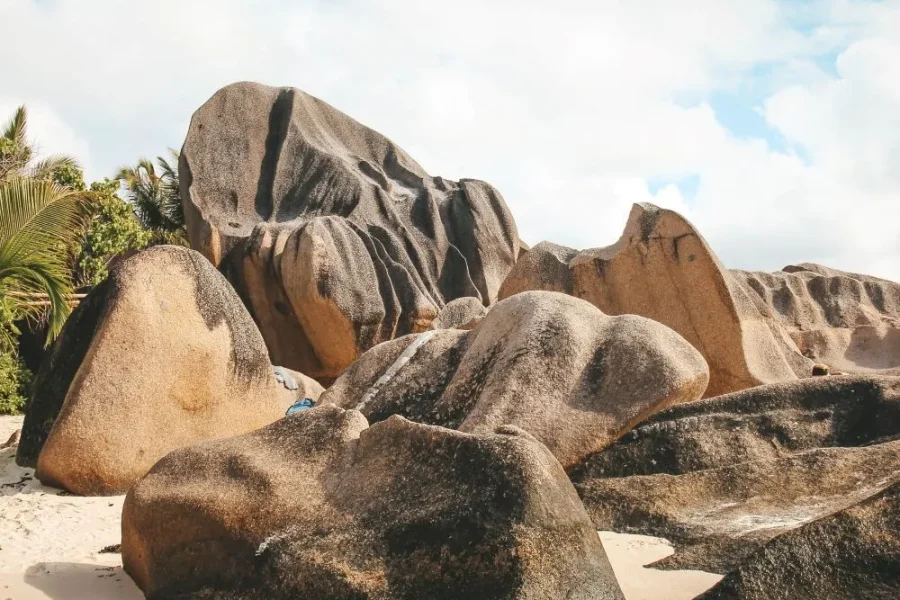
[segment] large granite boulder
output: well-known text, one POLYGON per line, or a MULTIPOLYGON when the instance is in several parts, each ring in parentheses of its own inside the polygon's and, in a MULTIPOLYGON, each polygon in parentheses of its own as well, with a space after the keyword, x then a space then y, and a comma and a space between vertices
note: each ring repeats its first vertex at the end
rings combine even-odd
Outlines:
POLYGON ((869 276, 844 272, 814 264, 805 263, 786 267, 781 271, 773 273, 731 271, 732 276, 761 300, 768 311, 788 333, 803 355, 817 362, 846 373, 900 375, 900 284, 869 276))
POLYGON ((488 184, 473 180, 451 181, 431 176, 390 140, 314 97, 295 89, 240 83, 224 87, 194 114, 180 158, 181 187, 190 244, 223 270, 238 290, 259 325, 274 361, 326 382, 338 376, 363 352, 380 342, 427 329, 442 307, 453 299, 470 296, 488 305, 494 302, 503 279, 516 260, 520 247, 515 223, 500 194, 488 184))
POLYGON ((122 557, 125 568, 150 599, 196 598, 230 600, 311 598, 316 600, 405 599, 603 600, 623 599, 597 535, 565 473, 546 448, 515 427, 478 435, 418 424, 396 417, 369 427, 361 413, 323 406, 286 418, 248 435, 198 444, 166 455, 128 494, 123 509, 122 557))
POLYGON ((797 379, 811 375, 813 362, 802 354, 788 334, 768 312, 756 293, 739 284, 723 266, 700 234, 686 219, 674 212, 646 204, 638 204, 633 207, 623 234, 617 243, 609 247, 579 251, 544 242, 524 253, 503 284, 498 297, 502 299, 527 290, 551 290, 570 294, 588 301, 609 315, 634 314, 651 318, 674 329, 702 353, 710 367, 710 382, 705 395, 710 397, 764 384, 797 379))
POLYGON ((359 410, 373 423, 398 414, 415 421, 476 433, 489 432, 502 425, 511 424, 526 430, 547 446, 566 468, 605 447, 650 415, 670 405, 700 399, 708 382, 708 369, 700 353, 672 330, 646 318, 630 315, 609 317, 587 302, 563 294, 537 291, 519 294, 496 304, 471 331, 452 329, 432 331, 382 344, 368 351, 322 395, 321 402, 359 410))
POLYGON ((695 568, 724 573, 738 565, 748 555, 777 535, 873 496, 900 478, 900 377, 824 377, 771 385, 671 408, 656 415, 606 449, 569 472, 597 528, 665 537, 675 543, 678 552, 658 565, 673 568, 695 568))
POLYGON ((206 259, 190 249, 160 245, 144 251, 118 265, 103 284, 94 289, 72 315, 35 382, 33 397, 27 411, 17 458, 20 465, 35 466, 38 479, 78 494, 95 495, 123 493, 160 458, 174 449, 203 439, 241 434, 280 419, 298 394, 320 394, 321 386, 296 374, 276 379, 262 337, 233 289, 206 259))
POLYGON ((700 596, 698 600, 780 600, 786 598, 794 600, 892 600, 900 597, 900 483, 896 483, 883 491, 853 506, 810 523, 777 537, 751 555, 711 590, 700 596))

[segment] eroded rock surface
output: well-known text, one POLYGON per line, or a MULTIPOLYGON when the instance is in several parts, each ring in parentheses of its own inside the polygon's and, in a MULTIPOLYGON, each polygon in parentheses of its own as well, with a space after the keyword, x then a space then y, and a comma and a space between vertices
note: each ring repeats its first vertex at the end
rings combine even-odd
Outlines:
POLYGON ((597 535, 565 473, 547 449, 521 430, 506 427, 495 433, 473 435, 393 418, 369 427, 361 413, 325 405, 281 420, 245 436, 201 443, 166 455, 129 493, 124 504, 122 554, 125 568, 150 599, 168 598, 243 599, 424 599, 619 600, 623 599, 597 535))
POLYGON ((731 271, 732 276, 761 300, 768 311, 788 333, 804 356, 829 366, 831 370, 854 374, 875 374, 900 375, 900 284, 869 276, 850 273, 806 263, 787 267, 778 273, 731 271))
POLYGON ((487 313, 487 309, 483 305, 477 298, 469 297, 464 297, 452 301, 445 306, 431 325, 431 329, 459 329, 470 330, 482 320, 487 313))
POLYGON ((724 574, 773 537, 870 497, 900 479, 900 377, 824 377, 771 385, 671 408, 656 415, 604 451, 587 459, 570 473, 598 529, 643 533, 671 539, 679 550, 661 564, 673 568, 699 568, 724 574))
POLYGON ((417 163, 391 141, 323 102, 296 89, 240 83, 224 87, 194 114, 181 156, 181 187, 191 245, 223 270, 244 298, 262 332, 274 362, 327 382, 340 375, 361 353, 380 342, 427 329, 444 305, 459 297, 475 297, 487 306, 496 300, 499 287, 517 257, 520 245, 514 220, 499 193, 487 183, 467 179, 457 182, 429 176, 417 163))
POLYGON ((698 598, 704 600, 779 600, 783 598, 802 600, 886 600, 900 598, 900 484, 896 483, 883 491, 853 506, 810 523, 777 537, 749 556, 714 588, 698 598))
POLYGON ((617 243, 609 247, 580 251, 542 242, 523 255, 500 289, 501 299, 526 290, 538 289, 563 292, 587 300, 609 315, 634 314, 648 317, 674 329, 702 353, 710 367, 710 382, 705 395, 711 397, 768 383, 793 380, 811 375, 813 362, 802 354, 786 331, 767 312, 757 294, 741 285, 723 266, 700 234, 686 219, 674 212, 646 204, 638 204, 633 208, 623 234, 617 243))
POLYGON ((600 450, 652 414, 668 406, 701 398, 708 381, 708 369, 701 355, 673 330, 648 319, 632 315, 609 317, 585 301, 559 293, 535 291, 522 293, 498 303, 471 331, 451 329, 432 331, 382 344, 368 351, 320 397, 322 402, 360 410, 372 423, 398 414, 415 421, 483 434, 505 424, 521 427, 546 445, 564 466, 572 466, 591 453, 600 450))
MULTIPOLYGON (((27 412, 17 456, 18 464, 37 467, 36 475, 42 482, 85 495, 121 494, 167 452, 202 439, 234 435, 255 429, 282 417, 300 389, 288 390, 276 380, 262 337, 233 289, 204 257, 183 247, 159 246, 144 251, 118 265, 103 284, 94 289, 72 315, 35 382, 33 398, 27 412)), ((304 392, 320 392, 304 383, 304 392)))

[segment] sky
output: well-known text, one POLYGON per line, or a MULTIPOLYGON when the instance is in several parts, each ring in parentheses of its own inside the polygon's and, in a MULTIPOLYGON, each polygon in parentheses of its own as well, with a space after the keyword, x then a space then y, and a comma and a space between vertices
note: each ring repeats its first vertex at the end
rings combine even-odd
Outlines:
POLYGON ((728 268, 775 271, 789 264, 812 262, 900 281, 900 0, 389 0, 157 0, 150 2, 103 0, 0 0, 0 120, 23 102, 30 108, 32 133, 43 153, 64 152, 78 156, 90 180, 112 175, 116 168, 181 146, 193 111, 225 84, 245 80, 302 88, 394 140, 434 176, 480 178, 500 189, 527 244, 547 240, 577 248, 605 247, 619 239, 632 203, 649 202, 681 212, 697 227, 728 268))

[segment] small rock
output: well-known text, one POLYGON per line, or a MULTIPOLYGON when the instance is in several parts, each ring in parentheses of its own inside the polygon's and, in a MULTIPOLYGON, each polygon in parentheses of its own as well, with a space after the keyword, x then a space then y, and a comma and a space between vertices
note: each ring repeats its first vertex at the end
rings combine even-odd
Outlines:
POLYGON ((19 443, 21 436, 21 429, 14 431, 7 441, 2 445, 0 445, 0 449, 4 449, 8 448, 17 447, 19 443))
POLYGON ((828 365, 822 364, 817 364, 812 367, 812 376, 826 376, 830 374, 830 369, 828 365))

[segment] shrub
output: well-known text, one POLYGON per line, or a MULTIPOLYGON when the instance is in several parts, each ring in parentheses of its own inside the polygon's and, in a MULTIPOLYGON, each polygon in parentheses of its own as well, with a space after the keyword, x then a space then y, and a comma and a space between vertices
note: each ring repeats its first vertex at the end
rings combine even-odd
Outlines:
POLYGON ((118 181, 108 181, 102 182, 94 182, 91 186, 89 200, 90 223, 79 245, 75 250, 75 283, 77 287, 99 285, 107 276, 109 263, 118 256, 145 248, 152 240, 152 232, 144 228, 134 214, 133 207, 116 194, 119 185, 118 181))
POLYGON ((9 352, 0 352, 0 415, 10 415, 19 414, 24 410, 30 390, 32 374, 25 366, 18 357, 9 352))

